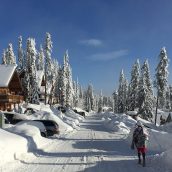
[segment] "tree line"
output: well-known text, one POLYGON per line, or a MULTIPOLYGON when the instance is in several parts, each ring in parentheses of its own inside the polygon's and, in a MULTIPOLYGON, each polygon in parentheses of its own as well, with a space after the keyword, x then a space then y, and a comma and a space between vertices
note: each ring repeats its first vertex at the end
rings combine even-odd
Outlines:
POLYGON ((57 58, 52 58, 52 53, 53 45, 50 33, 46 33, 45 41, 38 49, 36 46, 36 42, 34 38, 28 38, 26 42, 26 49, 23 48, 23 43, 22 36, 19 36, 18 40, 18 44, 17 59, 14 53, 12 44, 10 43, 7 49, 3 51, 2 60, 2 65, 17 65, 17 70, 19 74, 23 73, 22 84, 24 95, 25 101, 29 103, 39 104, 42 99, 45 104, 50 104, 57 103, 63 105, 61 106, 79 107, 88 111, 96 111, 100 110, 104 106, 113 106, 113 101, 111 97, 107 97, 102 95, 102 90, 99 95, 95 94, 92 83, 89 83, 87 88, 84 90, 78 80, 73 80, 72 75, 72 68, 69 61, 69 55, 68 51, 65 52, 62 65, 59 64, 57 58), (40 77, 43 77, 44 83, 44 87, 41 87, 40 82, 40 77))
MULTIPOLYGON (((169 61, 165 47, 163 47, 160 52, 159 55, 159 62, 155 70, 155 79, 153 82, 151 79, 149 64, 148 60, 145 60, 141 67, 139 60, 139 59, 133 64, 131 72, 131 78, 130 82, 128 82, 124 74, 123 70, 122 69, 120 74, 119 81, 119 85, 117 89, 113 92, 113 98, 114 102, 113 104, 115 113, 123 113, 127 111, 134 111, 136 110, 144 119, 151 120, 154 112, 157 116, 157 113, 158 109, 162 109, 166 111, 171 111, 172 109, 172 86, 168 84, 168 69, 169 61)), ((155 118, 155 124, 156 122, 156 116, 155 118)))

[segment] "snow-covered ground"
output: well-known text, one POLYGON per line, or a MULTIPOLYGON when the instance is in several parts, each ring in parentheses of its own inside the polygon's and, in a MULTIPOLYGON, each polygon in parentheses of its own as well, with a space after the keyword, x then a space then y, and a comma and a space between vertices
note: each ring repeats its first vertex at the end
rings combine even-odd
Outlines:
POLYGON ((27 171, 51 171, 60 171, 76 171, 97 171, 101 172, 108 171, 131 172, 136 171, 153 172, 157 171, 162 172, 172 171, 172 167, 171 163, 172 157, 172 124, 168 124, 160 127, 156 127, 151 123, 139 118, 146 127, 147 132, 149 133, 149 137, 146 168, 137 164, 137 155, 136 150, 131 150, 130 148, 132 132, 135 126, 136 121, 127 115, 123 114, 114 114, 111 112, 106 112, 97 114, 93 112, 86 114, 86 119, 79 116, 72 111, 67 111, 65 115, 57 110, 57 107, 51 107, 43 105, 28 105, 31 107, 39 111, 33 115, 29 116, 30 119, 53 119, 58 123, 62 132, 58 135, 48 138, 41 137, 38 128, 40 127, 29 122, 24 124, 20 123, 14 127, 9 126, 6 130, 0 129, 0 139, 1 137, 0 148, 1 157, 0 164, 0 171, 5 172, 16 171, 20 172, 27 171))
MULTIPOLYGON (((7 124, 4 125, 4 129, 0 129, 0 136, 1 140, 0 145, 0 154, 1 152, 0 166, 2 166, 6 163, 7 164, 18 157, 22 156, 24 152, 25 153, 29 152, 33 152, 38 149, 42 149, 42 148, 47 146, 48 145, 52 142, 53 137, 49 138, 45 138, 40 135, 40 129, 45 126, 41 126, 42 123, 38 122, 33 122, 29 121, 27 122, 20 122, 15 125, 7 124)), ((18 115, 19 119, 28 119, 26 120, 43 119, 52 120, 56 121, 59 126, 60 134, 61 135, 55 135, 54 138, 59 138, 69 133, 74 132, 75 127, 76 128, 78 129, 83 118, 80 119, 79 116, 72 111, 66 113, 66 115, 63 114, 55 108, 51 107, 48 105, 45 106, 44 104, 38 105, 29 104, 28 106, 24 105, 23 111, 23 113, 26 107, 33 108, 37 112, 31 115, 21 114, 18 115)))
MULTIPOLYGON (((164 170, 172 170, 172 166, 171 162, 172 158, 172 131, 172 123, 168 123, 162 126, 158 127, 151 123, 138 117, 138 121, 139 119, 143 124, 145 129, 148 133, 149 137, 148 144, 148 153, 152 153, 151 158, 148 159, 154 164, 154 165, 159 166, 160 169, 164 167, 164 170)), ((136 120, 125 114, 115 114, 107 112, 108 113, 101 114, 102 118, 104 122, 104 126, 114 132, 118 133, 122 133, 126 135, 127 135, 126 141, 129 145, 131 144, 132 136, 133 131, 136 123, 136 120)))

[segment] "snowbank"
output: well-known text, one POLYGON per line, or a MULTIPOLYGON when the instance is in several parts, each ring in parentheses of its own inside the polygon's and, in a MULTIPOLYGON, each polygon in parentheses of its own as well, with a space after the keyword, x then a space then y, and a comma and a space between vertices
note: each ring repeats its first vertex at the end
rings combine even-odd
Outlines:
POLYGON ((52 120, 56 122, 59 126, 60 134, 65 134, 69 132, 73 131, 73 129, 72 125, 68 125, 65 121, 64 119, 63 121, 63 114, 55 108, 53 107, 48 106, 50 105, 43 105, 45 104, 36 105, 30 104, 27 106, 36 110, 38 110, 38 112, 31 115, 28 117, 32 120, 37 119, 43 119, 52 120))
POLYGON ((84 117, 74 112, 73 110, 69 109, 68 109, 65 114, 67 116, 71 118, 76 119, 80 122, 82 122, 84 119, 84 117))
POLYGON ((130 132, 131 127, 133 127, 133 125, 137 122, 129 116, 124 114, 115 114, 111 112, 107 112, 103 114, 102 113, 102 118, 104 121, 104 123, 105 127, 106 127, 115 132, 121 132, 127 134, 130 132))
POLYGON ((88 116, 89 113, 86 111, 80 108, 76 107, 73 109, 75 109, 79 112, 84 112, 86 117, 87 116, 88 116))
POLYGON ((66 110, 65 114, 61 113, 62 112, 58 110, 58 105, 55 105, 52 109, 52 110, 54 113, 55 114, 65 123, 75 129, 79 129, 78 128, 80 125, 80 121, 81 123, 84 119, 85 118, 80 115, 76 113, 72 110, 70 109, 66 110))
MULTIPOLYGON (((163 152, 171 148, 172 146, 172 134, 168 131, 172 132, 172 123, 159 127, 156 126, 152 123, 143 119, 139 118, 137 119, 139 120, 143 123, 145 132, 147 132, 149 138, 148 143, 148 150, 151 151, 159 153, 163 152), (161 130, 163 129, 164 131, 161 130)), ((126 140, 130 146, 132 139, 132 135, 135 127, 136 121, 136 120, 125 114, 120 114, 104 113, 103 115, 102 113, 102 118, 104 121, 104 125, 111 130, 115 132, 119 132, 124 134, 126 135, 127 134, 128 136, 126 140)))
POLYGON ((41 122, 33 121, 23 121, 16 124, 16 125, 10 128, 7 128, 9 129, 7 130, 20 135, 27 139, 28 143, 29 143, 27 148, 29 152, 30 151, 33 151, 42 147, 46 145, 48 141, 48 139, 41 136, 40 131, 45 131, 45 127, 44 126, 41 122))
POLYGON ((42 119, 53 120, 58 124, 59 124, 60 133, 63 134, 65 134, 69 132, 73 131, 73 129, 78 129, 79 125, 80 127, 80 121, 81 123, 84 119, 84 117, 76 113, 72 110, 70 109, 66 110, 66 113, 64 114, 60 111, 58 109, 58 105, 55 105, 51 107, 49 105, 45 105, 42 103, 39 105, 31 104, 25 105, 25 108, 31 108, 38 111, 38 112, 35 113, 29 116, 29 117, 31 120, 36 119, 42 119))
POLYGON ((55 108, 43 104, 37 105, 29 104, 25 104, 23 108, 24 111, 27 108, 31 108, 37 111, 34 113, 30 115, 23 114, 19 114, 14 118, 25 119, 30 121, 21 121, 15 125, 8 125, 5 130, 1 129, 0 130, 0 136, 1 140, 0 145, 0 152, 1 156, 0 161, 0 166, 15 159, 16 157, 18 158, 24 153, 30 152, 34 152, 36 150, 41 148, 42 149, 49 144, 51 144, 53 140, 51 139, 45 138, 40 135, 40 131, 41 127, 44 127, 42 123, 34 121, 29 120, 42 119, 52 120, 56 122, 59 126, 60 131, 60 135, 66 134, 72 131, 73 131, 74 128, 78 128, 80 126, 80 122, 83 121, 84 117, 83 117, 69 109, 66 113, 67 114, 63 114, 55 108))
POLYGON ((73 131, 73 128, 67 124, 63 121, 61 120, 64 118, 61 118, 62 116, 61 112, 56 114, 53 113, 40 111, 39 114, 40 114, 39 119, 52 120, 56 122, 59 126, 60 132, 61 134, 65 134, 67 132, 73 131))
POLYGON ((26 153, 28 151, 27 144, 28 144, 27 139, 23 137, 9 132, 2 129, 0 129, 0 139, 1 137, 0 146, 0 156, 1 154, 0 162, 0 166, 1 166, 5 163, 11 161, 15 159, 16 154, 18 155, 24 153, 26 153))

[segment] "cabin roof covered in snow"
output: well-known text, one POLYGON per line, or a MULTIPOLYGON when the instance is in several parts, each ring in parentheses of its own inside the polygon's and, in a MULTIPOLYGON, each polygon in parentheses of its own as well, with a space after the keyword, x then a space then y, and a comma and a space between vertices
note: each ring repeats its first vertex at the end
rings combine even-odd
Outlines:
POLYGON ((0 87, 8 87, 9 83, 10 82, 14 72, 17 66, 18 65, 0 65, 0 87))

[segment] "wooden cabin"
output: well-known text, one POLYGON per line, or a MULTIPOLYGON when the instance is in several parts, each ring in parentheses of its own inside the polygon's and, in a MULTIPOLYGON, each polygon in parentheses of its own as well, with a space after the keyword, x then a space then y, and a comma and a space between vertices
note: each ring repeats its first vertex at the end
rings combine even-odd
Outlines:
MULTIPOLYGON (((36 80, 38 85, 39 93, 39 100, 44 102, 45 100, 45 77, 44 70, 37 70, 36 73, 36 80)), ((52 83, 48 83, 50 84, 47 84, 47 103, 51 101, 52 102, 53 102, 55 98, 53 97, 52 96, 52 91, 54 88, 52 85, 52 83)), ((19 73, 19 75, 21 82, 24 88, 24 82, 25 72, 26 72, 25 70, 21 70, 19 73)))
POLYGON ((12 111, 16 104, 19 104, 23 102, 23 92, 22 87, 18 73, 16 69, 17 65, 0 65, 0 110, 5 110, 12 111))

